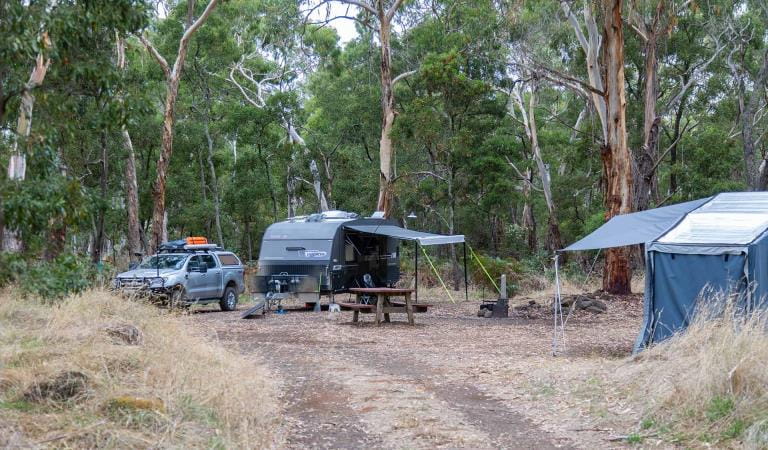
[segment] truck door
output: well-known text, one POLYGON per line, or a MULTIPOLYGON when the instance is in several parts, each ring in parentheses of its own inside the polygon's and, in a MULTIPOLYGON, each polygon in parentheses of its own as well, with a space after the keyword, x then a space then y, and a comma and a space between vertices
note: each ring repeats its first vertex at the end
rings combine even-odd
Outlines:
POLYGON ((205 284, 203 287, 203 293, 202 298, 217 298, 223 295, 222 279, 223 275, 222 270, 216 259, 212 254, 205 254, 200 256, 202 264, 206 265, 208 269, 206 275, 205 284))
POLYGON ((191 256, 188 262, 187 269, 187 282, 186 284, 187 298, 194 300, 205 298, 204 289, 207 283, 207 273, 201 273, 198 268, 204 265, 201 259, 201 256, 191 256))

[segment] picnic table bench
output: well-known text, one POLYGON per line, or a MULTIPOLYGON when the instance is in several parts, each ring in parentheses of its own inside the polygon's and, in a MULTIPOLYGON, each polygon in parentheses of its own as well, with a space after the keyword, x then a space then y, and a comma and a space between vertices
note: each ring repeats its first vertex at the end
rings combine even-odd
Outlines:
POLYGON ((390 322, 390 313, 407 313, 408 323, 414 326, 414 312, 426 312, 430 305, 422 304, 412 304, 411 299, 412 289, 386 288, 352 288, 348 291, 356 295, 356 303, 338 303, 340 308, 353 311, 353 322, 358 322, 359 318, 359 313, 376 313, 375 323, 378 327, 382 321, 390 322), (366 304, 361 302, 363 296, 376 296, 376 304, 366 304), (404 301, 390 301, 390 297, 404 297, 404 301))

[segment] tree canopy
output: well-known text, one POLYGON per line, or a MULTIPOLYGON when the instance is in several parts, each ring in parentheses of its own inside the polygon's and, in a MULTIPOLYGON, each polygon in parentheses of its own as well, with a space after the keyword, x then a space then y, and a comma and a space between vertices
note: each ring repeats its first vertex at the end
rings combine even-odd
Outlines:
MULTIPOLYGON (((0 1, 0 159, 6 169, 2 181, 3 252, 27 263, 78 255, 119 265, 154 248, 153 236, 204 235, 238 252, 245 260, 257 260, 261 234, 270 223, 291 216, 338 208, 368 215, 379 208, 403 223, 411 212, 418 217, 406 225, 435 232, 463 233, 477 251, 497 258, 540 262, 565 243, 578 239, 615 214, 670 204, 730 190, 765 190, 768 185, 768 7, 760 0, 632 0, 523 2, 500 0, 257 0, 149 2, 145 0, 69 1, 0 1), (342 43, 333 25, 343 22, 357 31, 354 39, 342 43)), ((629 252, 607 256, 608 290, 629 289, 615 271, 628 270, 629 252)), ((454 250, 441 255, 454 268, 458 263, 454 250)))

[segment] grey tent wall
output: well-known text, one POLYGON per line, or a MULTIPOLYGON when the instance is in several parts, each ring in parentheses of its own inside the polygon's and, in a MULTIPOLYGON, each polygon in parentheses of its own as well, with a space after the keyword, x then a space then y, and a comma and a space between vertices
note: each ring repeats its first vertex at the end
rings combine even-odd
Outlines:
POLYGON ((744 274, 747 258, 746 254, 689 254, 668 253, 652 250, 648 254, 648 266, 645 304, 644 321, 640 340, 636 343, 636 350, 652 343, 659 342, 670 337, 690 324, 702 291, 706 288, 716 291, 732 292, 737 291, 741 293, 746 292, 744 274))
POLYGON ((750 246, 748 255, 749 283, 749 301, 747 305, 747 311, 755 309, 763 309, 768 308, 768 231, 760 237, 750 246))

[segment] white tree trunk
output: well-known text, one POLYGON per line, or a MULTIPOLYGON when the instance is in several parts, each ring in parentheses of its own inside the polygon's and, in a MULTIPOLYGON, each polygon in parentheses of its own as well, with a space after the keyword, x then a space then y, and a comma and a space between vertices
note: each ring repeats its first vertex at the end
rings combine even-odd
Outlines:
MULTIPOLYGON (((125 175, 125 186, 126 206, 128 223, 127 238, 129 258, 130 262, 136 262, 140 261, 143 251, 141 239, 141 229, 139 215, 138 187, 136 171, 135 153, 130 135, 124 124, 121 131, 123 145, 126 152, 125 175)), ((117 41, 117 67, 121 70, 126 70, 125 46, 125 42, 123 38, 118 36, 117 41)))
MULTIPOLYGON (((34 104, 35 100, 32 90, 42 84, 50 64, 50 59, 45 59, 41 53, 36 59, 34 67, 21 95, 20 110, 17 125, 17 134, 13 142, 13 146, 7 169, 8 180, 23 182, 26 176, 26 153, 20 149, 19 140, 24 140, 26 145, 26 140, 30 137, 34 104)), ((22 251, 22 243, 16 230, 4 229, 2 238, 4 251, 17 252, 22 251)), ((45 41, 48 39, 46 34, 45 41)))
MULTIPOLYGON (((210 0, 202 15, 187 27, 179 43, 176 59, 172 68, 168 64, 166 60, 144 36, 139 37, 149 52, 162 68, 166 81, 166 94, 163 123, 161 152, 157 164, 157 174, 153 189, 152 241, 150 245, 153 251, 156 251, 160 243, 167 241, 167 226, 166 222, 167 214, 165 201, 167 173, 173 149, 173 134, 175 118, 175 106, 177 99, 180 80, 191 37, 207 19, 219 3, 219 0, 210 0)), ((193 10, 194 2, 190 0, 189 11, 193 10)))

